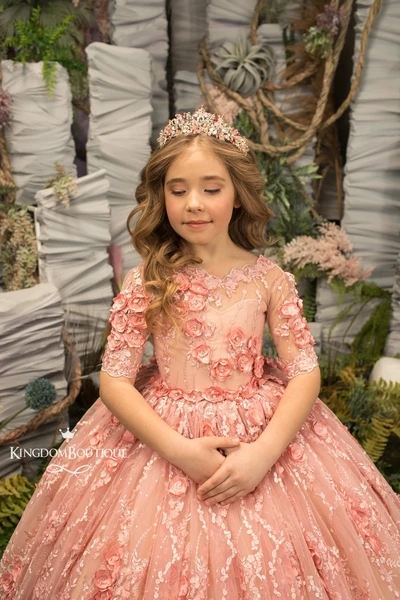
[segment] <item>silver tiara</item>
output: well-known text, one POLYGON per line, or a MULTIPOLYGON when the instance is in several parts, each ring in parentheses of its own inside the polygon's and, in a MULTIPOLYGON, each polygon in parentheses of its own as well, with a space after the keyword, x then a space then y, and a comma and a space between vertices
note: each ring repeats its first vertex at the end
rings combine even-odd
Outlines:
POLYGON ((229 125, 224 121, 222 116, 209 113, 201 106, 197 111, 192 114, 189 112, 181 114, 176 114, 174 119, 170 120, 166 126, 160 133, 158 140, 161 147, 174 137, 185 134, 205 134, 209 136, 213 136, 221 140, 229 142, 234 145, 246 155, 249 151, 249 147, 246 139, 240 133, 237 129, 229 125))

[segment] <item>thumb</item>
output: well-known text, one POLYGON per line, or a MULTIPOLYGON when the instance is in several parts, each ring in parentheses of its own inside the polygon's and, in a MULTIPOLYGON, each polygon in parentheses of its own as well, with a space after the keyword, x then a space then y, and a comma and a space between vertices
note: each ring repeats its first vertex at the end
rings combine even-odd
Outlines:
POLYGON ((227 436, 229 437, 219 436, 221 437, 216 436, 215 439, 218 448, 227 448, 236 446, 240 444, 240 439, 237 437, 233 437, 227 436))

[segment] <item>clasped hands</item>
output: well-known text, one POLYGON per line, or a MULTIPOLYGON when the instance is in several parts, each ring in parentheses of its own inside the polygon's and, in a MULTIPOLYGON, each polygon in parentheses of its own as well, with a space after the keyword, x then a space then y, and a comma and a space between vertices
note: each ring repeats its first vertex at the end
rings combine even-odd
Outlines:
POLYGON ((206 436, 200 438, 186 439, 185 451, 181 456, 181 460, 175 463, 180 468, 199 485, 197 492, 199 500, 210 506, 219 503, 223 505, 231 503, 253 491, 268 471, 273 465, 275 461, 265 456, 257 442, 245 443, 236 438, 228 437, 206 436), (218 449, 223 449, 226 457, 220 453, 218 449))

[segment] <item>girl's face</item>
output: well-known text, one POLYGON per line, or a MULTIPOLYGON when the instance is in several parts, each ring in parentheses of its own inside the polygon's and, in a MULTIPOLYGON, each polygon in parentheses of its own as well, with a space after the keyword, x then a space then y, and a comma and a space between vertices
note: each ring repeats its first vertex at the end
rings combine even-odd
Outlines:
POLYGON ((192 245, 223 244, 228 241, 228 228, 234 208, 240 206, 240 201, 235 199, 236 193, 228 171, 222 160, 211 151, 194 145, 186 149, 170 166, 166 174, 164 187, 165 203, 166 210, 169 221, 176 233, 192 245), (203 221, 200 225, 189 224, 192 221, 203 221))

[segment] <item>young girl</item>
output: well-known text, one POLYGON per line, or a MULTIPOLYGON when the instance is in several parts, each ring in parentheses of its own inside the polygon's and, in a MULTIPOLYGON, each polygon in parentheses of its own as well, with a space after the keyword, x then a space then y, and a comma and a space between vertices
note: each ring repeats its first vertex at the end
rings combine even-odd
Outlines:
POLYGON ((284 272, 261 252, 266 248, 265 227, 270 215, 262 197, 263 181, 245 139, 220 119, 201 110, 193 114, 178 115, 161 133, 159 146, 144 169, 136 195, 138 204, 129 217, 137 219, 131 237, 144 262, 130 270, 111 310, 111 331, 102 364, 100 398, 90 408, 48 466, 9 543, 0 566, 1 600, 267 600, 271 599, 388 600, 400 598, 400 500, 354 438, 318 396, 320 379, 316 355, 292 274, 284 272), (265 319, 275 340, 280 360, 265 358, 261 352, 265 319), (156 356, 141 367, 144 345, 151 334, 156 356))

